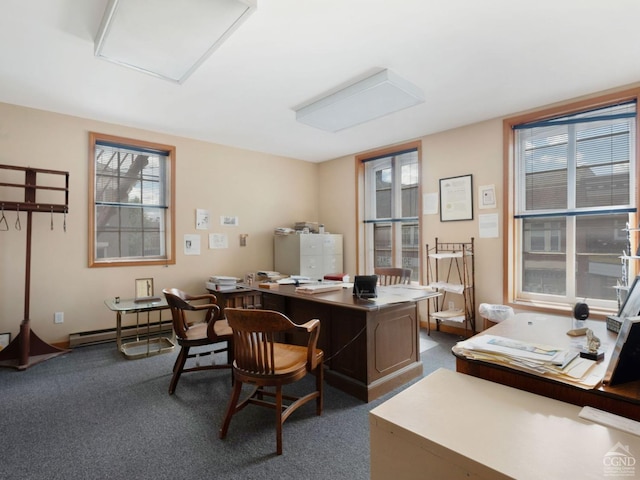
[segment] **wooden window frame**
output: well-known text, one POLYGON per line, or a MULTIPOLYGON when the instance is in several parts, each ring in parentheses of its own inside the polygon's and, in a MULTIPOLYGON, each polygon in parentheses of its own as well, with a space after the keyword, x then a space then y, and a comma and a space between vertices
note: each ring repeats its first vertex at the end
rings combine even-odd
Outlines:
MULTIPOLYGON (((504 267, 503 276, 503 303, 507 304, 519 309, 564 314, 571 311, 572 306, 566 302, 535 302, 518 298, 518 282, 516 268, 520 257, 518 251, 517 222, 515 218, 516 194, 515 150, 516 146, 514 126, 535 121, 541 121, 562 116, 605 107, 614 104, 635 101, 640 104, 640 88, 636 88, 602 95, 595 95, 581 100, 547 108, 508 118, 503 120, 503 189, 504 193, 503 210, 503 263, 504 267)), ((640 203, 640 185, 639 181, 640 169, 640 147, 637 144, 635 154, 635 171, 636 177, 635 202, 636 208, 640 203)), ((591 309, 592 316, 601 318, 613 312, 609 309, 596 307, 591 309)), ((636 113, 636 126, 635 135, 636 141, 640 141, 640 105, 636 113)))
MULTIPOLYGON (((422 230, 423 226, 422 209, 422 141, 414 141, 412 142, 404 143, 365 153, 355 156, 356 180, 357 178, 356 193, 356 220, 357 250, 356 254, 357 262, 357 271, 361 274, 373 274, 373 267, 367 259, 366 247, 364 247, 366 238, 365 211, 365 204, 367 200, 365 197, 365 163, 372 160, 388 156, 410 150, 416 150, 418 159, 418 236, 419 234, 418 246, 422 245, 422 230)), ((422 278, 424 270, 423 257, 421 251, 418 252, 419 266, 418 278, 422 278)), ((398 258, 399 254, 397 250, 397 246, 394 246, 392 253, 392 258, 398 258)), ((398 232, 400 240, 402 237, 402 231, 398 232)))
POLYGON ((88 263, 90 268, 133 266, 167 265, 175 264, 175 250, 176 246, 175 233, 175 192, 176 150, 174 146, 139 140, 93 132, 89 132, 89 179, 88 210, 89 214, 88 229, 89 236, 88 263), (112 258, 105 260, 97 259, 95 254, 96 250, 95 186, 96 182, 95 157, 96 142, 105 142, 122 145, 124 147, 142 148, 167 152, 168 171, 165 187, 168 191, 168 213, 166 217, 165 242, 166 248, 164 258, 137 258, 133 260, 128 256, 121 260, 112 258))

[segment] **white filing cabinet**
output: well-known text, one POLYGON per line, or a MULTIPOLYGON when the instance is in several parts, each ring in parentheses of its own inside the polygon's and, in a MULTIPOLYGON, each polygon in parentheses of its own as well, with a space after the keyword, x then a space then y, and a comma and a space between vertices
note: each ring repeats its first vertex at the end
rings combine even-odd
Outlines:
POLYGON ((343 267, 343 239, 341 234, 294 234, 296 235, 274 236, 274 269, 282 274, 307 276, 313 279, 322 279, 326 274, 337 273, 342 273, 343 267))

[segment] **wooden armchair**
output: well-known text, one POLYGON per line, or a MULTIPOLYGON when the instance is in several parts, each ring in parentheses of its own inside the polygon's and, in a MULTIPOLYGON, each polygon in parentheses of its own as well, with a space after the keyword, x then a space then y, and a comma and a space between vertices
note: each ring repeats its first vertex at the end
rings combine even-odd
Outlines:
POLYGON ((204 370, 230 368, 233 357, 232 340, 232 332, 226 320, 221 319, 220 307, 216 304, 217 298, 212 294, 190 295, 178 289, 171 288, 162 290, 172 313, 173 327, 177 342, 181 348, 173 368, 173 374, 169 388, 169 394, 173 394, 182 373, 204 370), (214 354, 227 351, 227 364, 196 365, 185 369, 187 359, 193 358, 199 355, 214 354), (224 346, 204 353, 194 354, 189 353, 191 347, 216 344, 226 342, 224 346), (188 311, 205 311, 205 317, 203 322, 194 323, 188 321, 187 316, 188 311), (199 300, 208 300, 205 304, 193 304, 199 300))
POLYGON ((387 285, 402 284, 409 284, 411 276, 411 269, 397 268, 392 268, 376 268, 374 272, 379 278, 379 284, 383 286, 387 285))
POLYGON ((316 414, 321 416, 323 405, 323 352, 316 348, 320 326, 319 319, 311 320, 302 325, 297 325, 284 315, 278 312, 265 310, 226 308, 225 313, 233 332, 234 356, 233 370, 234 374, 234 387, 219 435, 221 439, 225 438, 233 415, 249 404, 254 404, 276 409, 276 427, 277 455, 282 454, 282 426, 285 420, 299 407, 313 399, 316 399, 316 414), (297 397, 283 394, 282 386, 302 379, 309 372, 315 373, 315 390, 305 396, 297 397), (309 337, 306 347, 276 342, 276 337, 288 331, 297 331, 306 332, 309 337), (253 390, 243 401, 239 402, 243 383, 254 385, 253 390), (275 400, 264 400, 265 395, 275 400), (271 386, 275 391, 267 390, 271 386))

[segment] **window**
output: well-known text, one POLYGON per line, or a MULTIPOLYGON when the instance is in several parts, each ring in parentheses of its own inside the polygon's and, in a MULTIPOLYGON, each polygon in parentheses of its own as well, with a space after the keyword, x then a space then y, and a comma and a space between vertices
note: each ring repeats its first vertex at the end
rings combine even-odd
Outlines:
POLYGON ((420 191, 419 144, 414 143, 391 150, 357 158, 363 181, 363 187, 360 198, 364 219, 361 231, 364 237, 364 272, 370 274, 378 267, 398 267, 412 269, 412 281, 420 281, 420 225, 419 205, 420 191))
POLYGON ((90 133, 90 230, 89 267, 170 264, 175 263, 175 243, 173 211, 174 197, 173 181, 175 168, 175 147, 162 145, 99 134, 90 133))
POLYGON ((580 300, 605 311, 616 310, 619 290, 615 288, 624 273, 620 258, 623 253, 632 254, 624 231, 635 221, 636 204, 635 173, 637 159, 635 140, 637 108, 635 98, 600 100, 596 106, 583 104, 560 113, 549 111, 537 118, 505 120, 505 132, 509 137, 508 148, 505 153, 506 171, 510 172, 508 240, 511 254, 506 260, 509 301, 565 308, 580 300))

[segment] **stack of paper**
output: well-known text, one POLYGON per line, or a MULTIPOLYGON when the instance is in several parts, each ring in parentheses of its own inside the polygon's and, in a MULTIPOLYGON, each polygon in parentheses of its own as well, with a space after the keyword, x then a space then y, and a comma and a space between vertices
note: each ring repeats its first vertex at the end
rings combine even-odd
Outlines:
POLYGON ((274 234, 277 235, 287 235, 294 234, 295 230, 291 228, 287 227, 276 227, 274 230, 274 234))
POLYGON ((586 388, 593 388, 601 382, 602 376, 591 374, 592 368, 597 362, 579 357, 579 352, 568 349, 561 349, 550 346, 528 343, 492 335, 478 335, 468 340, 460 342, 454 347, 454 352, 467 358, 505 365, 517 369, 531 372, 539 375, 548 376, 586 388))
POLYGON ((312 283, 312 281, 308 276, 292 275, 288 277, 277 280, 277 283, 282 284, 296 284, 298 285, 303 284, 307 284, 312 283))
POLYGON ((296 288, 296 292, 299 293, 314 294, 327 292, 332 291, 340 290, 343 288, 341 283, 335 283, 331 284, 318 284, 301 286, 296 288))
POLYGON ((215 275, 210 277, 208 283, 207 281, 205 285, 208 290, 223 291, 228 291, 236 289, 236 285, 239 279, 237 277, 223 276, 217 276, 215 275))
POLYGON ((274 282, 279 279, 284 277, 279 272, 273 271, 267 271, 264 270, 256 272, 256 280, 259 282, 268 281, 272 281, 274 282))

